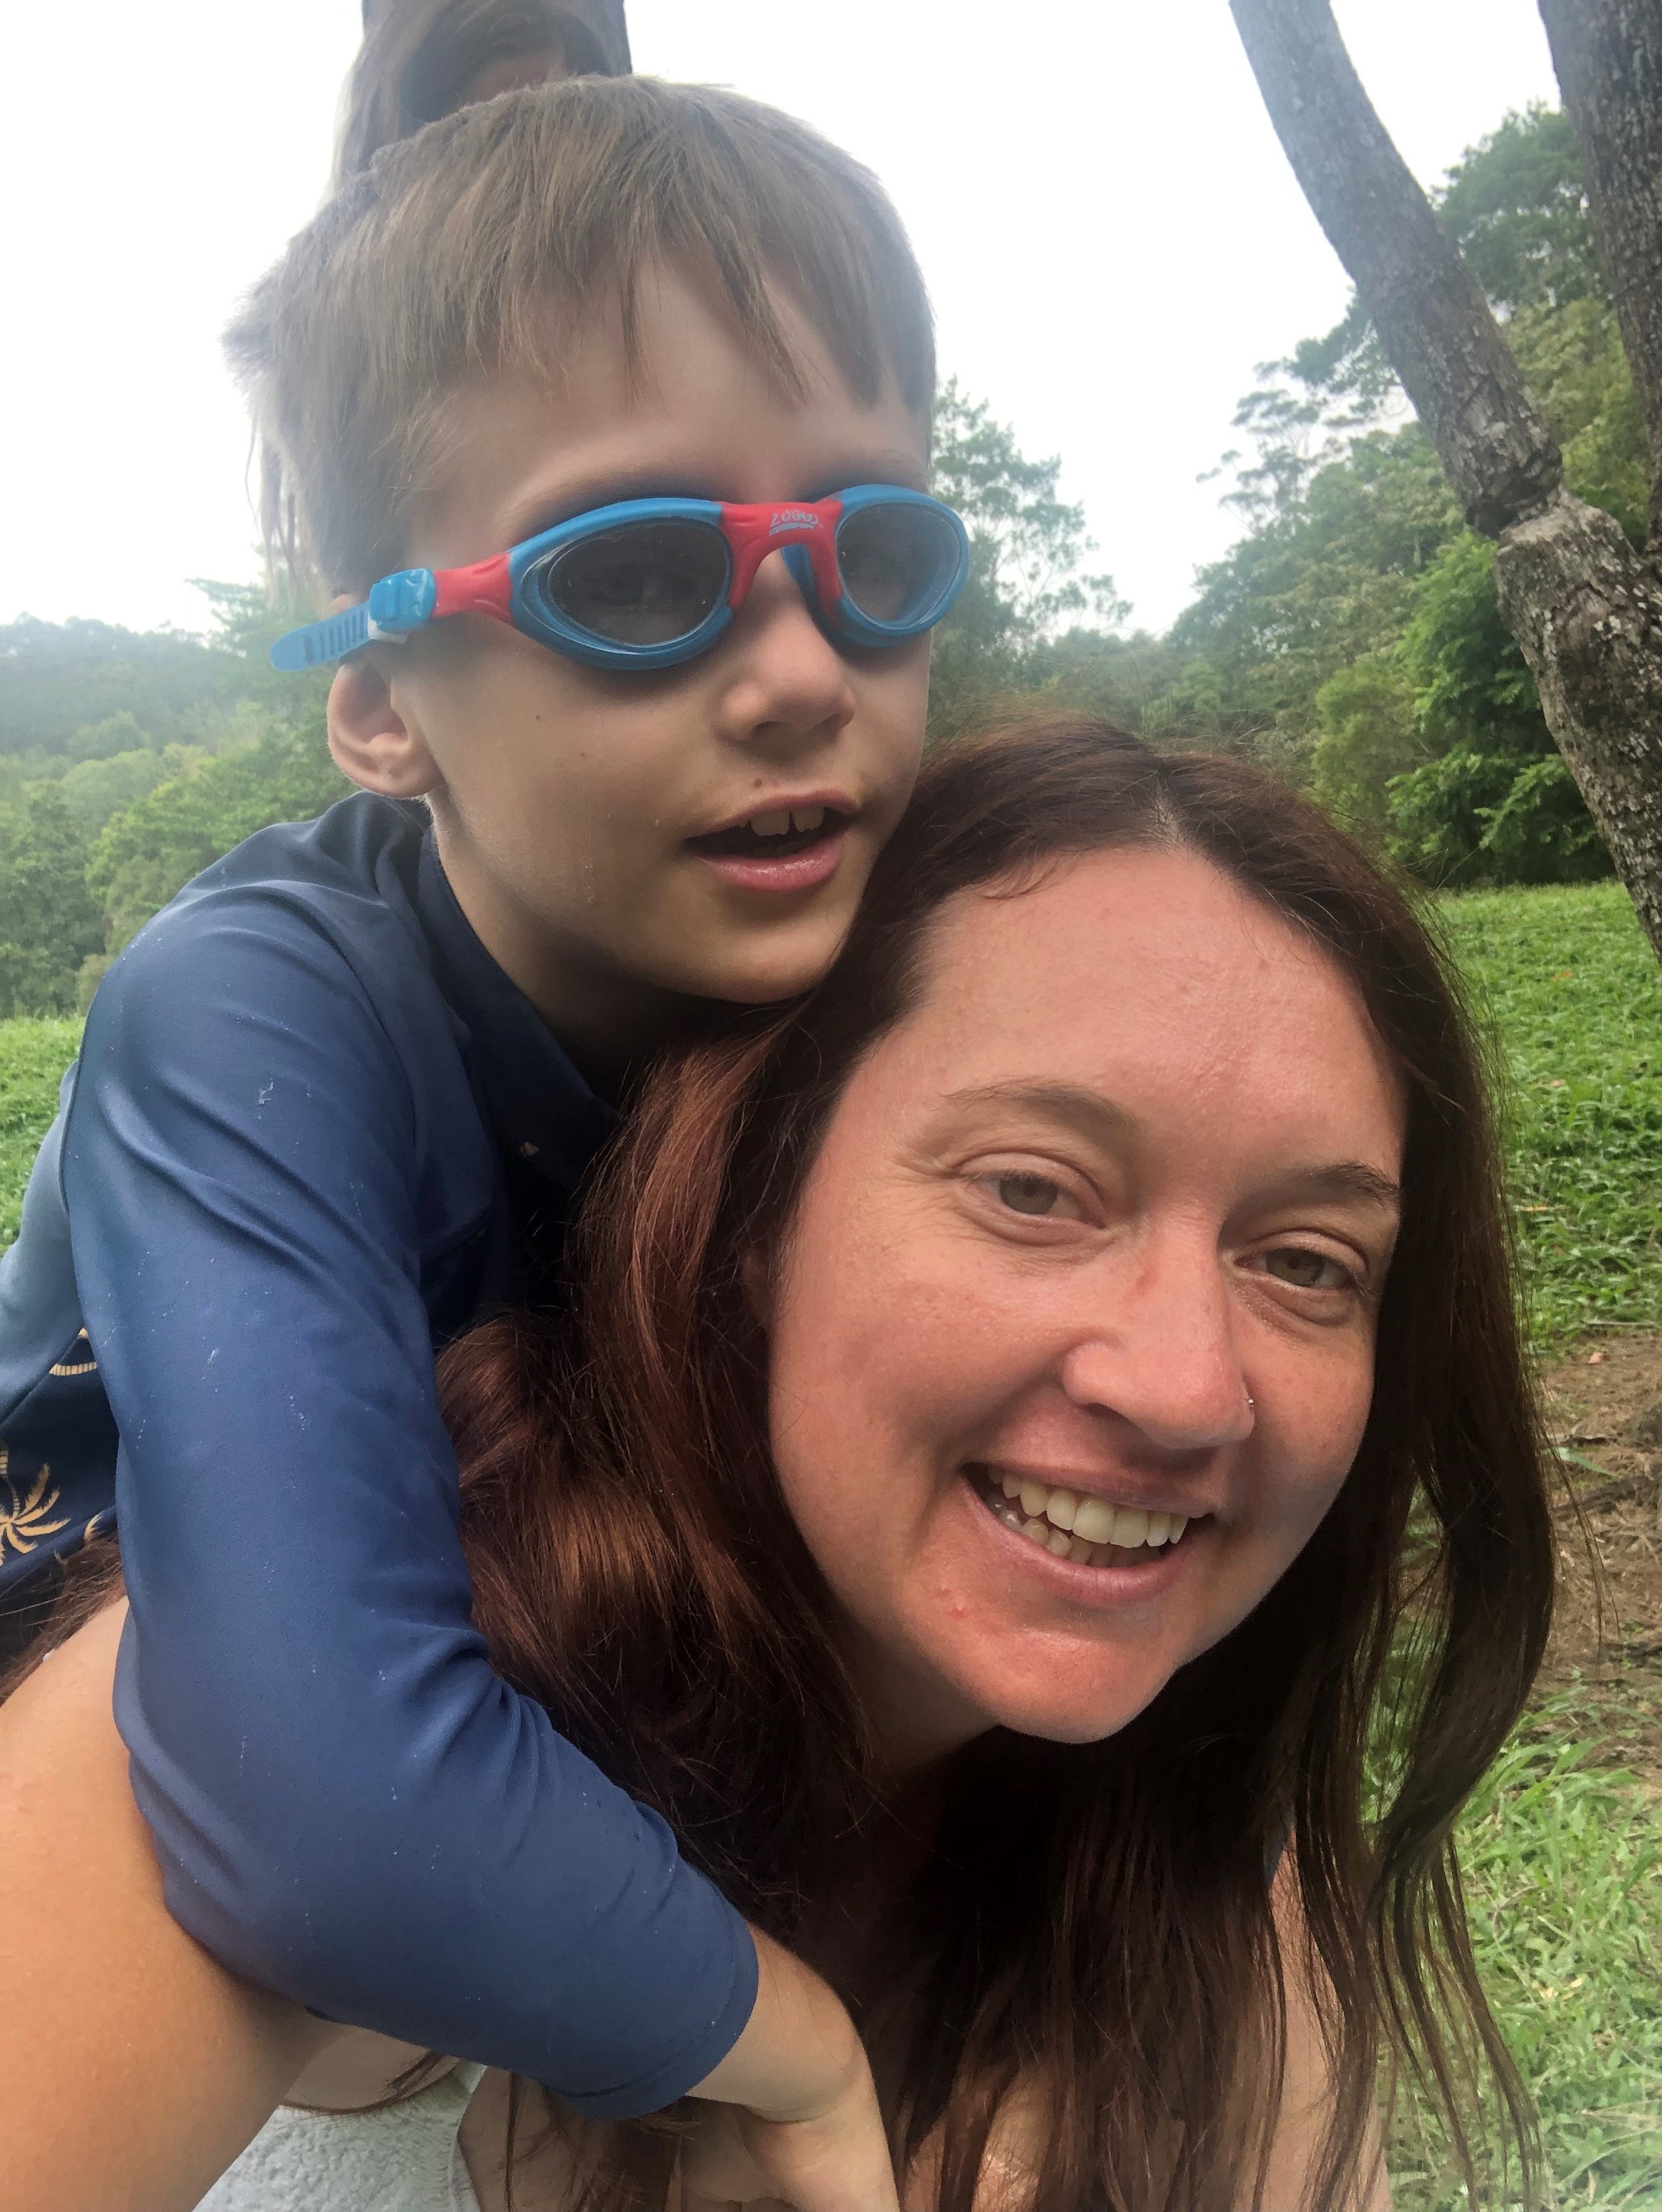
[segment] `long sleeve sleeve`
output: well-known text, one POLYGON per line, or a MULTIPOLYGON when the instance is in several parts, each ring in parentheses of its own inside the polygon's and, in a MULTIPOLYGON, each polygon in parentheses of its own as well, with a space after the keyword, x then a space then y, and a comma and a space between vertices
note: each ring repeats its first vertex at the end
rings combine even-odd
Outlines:
POLYGON ((496 1678, 472 1622, 470 1584, 457 1534, 458 1472, 438 1412, 423 1270, 434 1210, 425 1185, 457 1102, 423 1097, 395 1032, 338 945, 295 917, 229 901, 207 931, 160 920, 131 946, 94 1004, 65 1132, 62 1171, 80 1299, 120 1434, 117 1511, 132 1610, 117 1681, 117 1714, 176 1918, 231 1968, 326 2015, 536 2078, 598 2116, 653 2110, 700 2079, 738 2038, 755 1998, 755 1953, 741 1918, 679 1856, 670 1832, 559 1735, 544 1710, 496 1678))

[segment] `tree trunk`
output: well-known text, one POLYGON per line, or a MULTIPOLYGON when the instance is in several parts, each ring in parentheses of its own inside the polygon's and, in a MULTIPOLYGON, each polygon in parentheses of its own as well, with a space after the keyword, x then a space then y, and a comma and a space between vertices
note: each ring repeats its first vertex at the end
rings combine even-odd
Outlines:
POLYGON ((1540 7, 1565 105, 1582 154, 1595 234, 1649 434, 1653 468, 1650 548, 1662 550, 1662 0, 1540 0, 1540 7))
MULTIPOLYGON (((1341 40, 1327 0, 1231 0, 1232 10, 1274 126, 1312 209, 1349 274, 1473 528, 1499 540, 1495 571, 1502 616, 1535 678, 1547 722, 1599 829, 1654 948, 1662 958, 1662 574, 1634 550, 1613 520, 1563 490, 1560 454, 1488 305, 1373 111, 1341 40)), ((1659 0, 1561 0, 1565 15, 1655 17, 1659 0)), ((1662 136, 1656 117, 1626 125, 1616 100, 1604 100, 1611 141, 1629 149, 1641 129, 1662 136)), ((1587 61, 1586 81, 1603 85, 1604 64, 1587 61)))
POLYGON ((1662 576, 1633 548, 1613 517, 1570 495, 1562 494, 1537 514, 1502 532, 1495 568, 1502 619, 1518 642, 1537 686, 1544 718, 1600 831, 1653 945, 1662 958, 1662 576))

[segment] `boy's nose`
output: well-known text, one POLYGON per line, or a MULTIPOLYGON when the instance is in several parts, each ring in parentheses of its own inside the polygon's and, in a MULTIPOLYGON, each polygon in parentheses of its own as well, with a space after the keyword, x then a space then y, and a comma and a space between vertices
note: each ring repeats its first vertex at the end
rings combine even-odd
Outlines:
POLYGON ((816 623, 781 553, 764 559, 719 652, 723 679, 717 714, 723 733, 737 743, 788 742, 835 733, 852 718, 855 704, 848 665, 816 623))

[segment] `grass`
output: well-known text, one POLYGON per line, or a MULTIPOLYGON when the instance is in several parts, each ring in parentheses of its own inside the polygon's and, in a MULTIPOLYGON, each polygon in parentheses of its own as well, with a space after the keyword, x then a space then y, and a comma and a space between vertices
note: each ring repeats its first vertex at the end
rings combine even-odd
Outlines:
MULTIPOLYGON (((1540 2115, 1548 2205, 1651 2212, 1662 2203, 1662 1796, 1620 1762, 1623 1734, 1620 1703, 1588 1704, 1569 1691, 1542 1702, 1517 1734, 1462 1816, 1458 1839, 1476 1962, 1492 2007, 1540 2115)), ((1397 2212, 1464 2212, 1465 2193, 1440 2180, 1411 2108, 1402 2116, 1391 2161, 1397 2212)))
POLYGON ((1543 1349, 1553 1349, 1588 1328, 1614 1325, 1662 1326, 1662 971, 1620 885, 1607 884, 1473 894, 1446 901, 1442 911, 1449 939, 1501 1042, 1511 1080, 1506 1117, 1507 1151, 1534 1331, 1543 1349))
MULTIPOLYGON (((1460 1831, 1477 1962, 1501 2025, 1540 2109, 1550 2205, 1640 2212, 1662 2208, 1662 1800, 1624 1764, 1622 1707, 1604 1694, 1559 1694, 1531 1713, 1464 1814, 1460 1831)), ((1590 1327, 1662 1327, 1662 974, 1618 885, 1462 896, 1442 908, 1447 933, 1507 1065, 1507 1148, 1535 1334, 1551 1350, 1590 1327)), ((70 1021, 0 1022, 0 1248, 15 1234, 19 1201, 33 1150, 55 1109, 57 1079, 76 1048, 79 1025, 70 1021)), ((1409 2112, 1392 2149, 1393 2185, 1399 2212, 1457 2212, 1465 2201, 1437 2180, 1409 2112)))

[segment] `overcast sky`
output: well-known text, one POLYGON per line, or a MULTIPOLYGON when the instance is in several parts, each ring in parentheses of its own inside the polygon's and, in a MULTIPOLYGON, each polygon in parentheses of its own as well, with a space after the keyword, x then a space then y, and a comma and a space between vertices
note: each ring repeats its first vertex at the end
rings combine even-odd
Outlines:
MULTIPOLYGON (((1231 441, 1230 416, 1256 366, 1337 319, 1347 285, 1284 165, 1221 0, 844 0, 817 9, 756 0, 627 0, 638 70, 725 83, 803 116, 873 166, 898 203, 933 290, 944 365, 1014 427, 1026 452, 1062 454, 1064 493, 1085 502, 1100 555, 1145 626, 1162 629, 1187 600, 1195 568, 1226 548, 1234 526, 1200 476, 1231 441)), ((359 33, 359 0, 81 0, 71 9, 19 2, 6 11, 0 188, 5 193, 8 328, 0 365, 0 620, 89 615, 137 626, 204 621, 188 577, 247 578, 256 574, 243 415, 219 359, 217 335, 234 302, 317 204, 328 165, 339 87, 359 33)), ((1532 0, 1338 0, 1341 27, 1385 120, 1417 175, 1431 183, 1507 110, 1556 93, 1532 0)))

